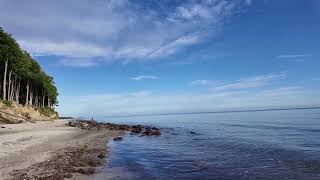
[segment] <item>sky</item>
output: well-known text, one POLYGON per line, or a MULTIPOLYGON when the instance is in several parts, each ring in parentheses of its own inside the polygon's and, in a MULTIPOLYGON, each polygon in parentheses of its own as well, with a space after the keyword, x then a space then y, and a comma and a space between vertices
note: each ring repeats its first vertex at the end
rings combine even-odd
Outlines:
POLYGON ((0 26, 14 37, 23 49, 27 50, 49 75, 53 76, 59 92, 59 104, 56 108, 62 116, 100 116, 208 111, 280 107, 315 106, 320 105, 320 34, 320 1, 316 0, 163 0, 74 0, 66 1, 60 0, 36 1, 0 0, 0 26))

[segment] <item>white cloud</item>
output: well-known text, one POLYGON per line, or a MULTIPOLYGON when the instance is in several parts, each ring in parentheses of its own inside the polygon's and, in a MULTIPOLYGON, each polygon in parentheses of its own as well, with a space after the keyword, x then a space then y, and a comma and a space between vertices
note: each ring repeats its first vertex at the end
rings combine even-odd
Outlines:
POLYGON ((206 85, 210 85, 213 83, 209 80, 195 80, 191 82, 190 85, 193 86, 201 86, 206 85))
POLYGON ((279 96, 291 96, 303 93, 303 89, 302 88, 297 86, 292 86, 294 87, 281 87, 276 89, 268 90, 264 90, 259 94, 262 96, 272 97, 279 96))
POLYGON ((283 54, 285 55, 280 55, 276 56, 276 58, 281 59, 291 59, 294 58, 292 59, 301 58, 310 57, 313 55, 311 54, 283 54))
POLYGON ((22 47, 28 51, 33 53, 33 55, 42 56, 54 55, 57 56, 62 56, 74 58, 87 58, 106 57, 110 55, 112 51, 112 49, 107 47, 101 47, 97 46, 94 44, 86 44, 78 42, 63 42, 55 43, 57 42, 34 41, 36 42, 30 41, 19 41, 19 43, 22 47))
POLYGON ((89 60, 91 59, 81 58, 69 58, 67 59, 60 59, 60 62, 62 65, 74 67, 81 67, 83 68, 95 66, 99 63, 98 59, 97 61, 89 60))
POLYGON ((253 3, 253 0, 245 0, 245 4, 250 5, 253 3))
POLYGON ((236 81, 236 82, 224 84, 216 87, 213 89, 217 91, 222 91, 237 90, 246 89, 255 88, 263 86, 268 85, 271 81, 276 80, 282 79, 286 77, 286 75, 285 73, 282 73, 278 74, 272 74, 256 76, 242 79, 236 81))
POLYGON ((136 80, 136 81, 148 79, 156 79, 160 78, 156 76, 144 75, 140 75, 142 76, 138 76, 130 78, 132 80, 136 80))
POLYGON ((188 35, 180 37, 171 42, 168 43, 160 47, 149 54, 148 57, 153 58, 167 56, 173 54, 180 48, 184 46, 189 45, 195 44, 200 41, 202 36, 204 36, 204 34, 195 33, 195 34, 188 35))
POLYGON ((183 7, 178 7, 176 12, 176 16, 182 18, 187 19, 191 19, 197 17, 209 18, 211 16, 210 11, 209 9, 204 6, 198 5, 194 5, 189 8, 183 7))
POLYGON ((1 24, 5 30, 13 34, 20 44, 33 55, 50 55, 57 56, 62 59, 65 65, 69 65, 78 66, 77 63, 83 63, 84 58, 88 61, 95 61, 89 65, 97 63, 96 58, 104 59, 98 63, 112 60, 129 61, 156 59, 172 55, 186 47, 206 41, 208 34, 215 36, 218 29, 222 28, 226 19, 235 12, 237 8, 241 8, 242 3, 232 1, 220 0, 205 0, 195 1, 191 0, 181 1, 174 7, 168 8, 167 1, 160 1, 147 8, 144 1, 139 1, 117 0, 93 1, 79 0, 75 2, 58 0, 48 2, 36 0, 31 3, 14 0, 0 0, 0 20, 1 24), (66 63, 67 59, 73 59, 68 63, 66 63))

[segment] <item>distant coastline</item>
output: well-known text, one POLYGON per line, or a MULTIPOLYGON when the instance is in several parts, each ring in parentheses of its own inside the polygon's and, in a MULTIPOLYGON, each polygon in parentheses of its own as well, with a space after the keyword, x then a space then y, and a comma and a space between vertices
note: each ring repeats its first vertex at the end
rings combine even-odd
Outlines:
POLYGON ((275 108, 257 109, 238 110, 230 110, 212 111, 193 112, 186 112, 168 113, 162 113, 146 114, 142 114, 126 115, 122 115, 116 116, 118 115, 110 116, 98 116, 94 118, 110 118, 129 117, 135 117, 154 116, 159 116, 178 115, 182 115, 201 114, 213 114, 228 113, 232 113, 251 112, 256 112, 279 111, 298 110, 305 110, 320 109, 320 106, 315 106, 311 107, 300 107, 282 108, 275 108))

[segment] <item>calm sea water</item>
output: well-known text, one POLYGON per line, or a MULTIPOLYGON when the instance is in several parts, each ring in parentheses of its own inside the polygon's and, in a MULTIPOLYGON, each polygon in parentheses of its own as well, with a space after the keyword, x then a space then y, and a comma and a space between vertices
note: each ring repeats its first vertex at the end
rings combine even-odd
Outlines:
POLYGON ((150 117, 126 118, 116 118, 106 121, 109 122, 131 124, 140 124, 160 127, 162 131, 161 137, 138 137, 127 134, 122 142, 111 142, 107 145, 112 149, 107 166, 111 169, 122 168, 126 173, 126 178, 135 179, 320 179, 320 110, 291 110, 287 111, 259 112, 191 115, 154 116, 150 117), (197 134, 190 134, 191 130, 197 134), (205 168, 199 168, 200 164, 205 168))

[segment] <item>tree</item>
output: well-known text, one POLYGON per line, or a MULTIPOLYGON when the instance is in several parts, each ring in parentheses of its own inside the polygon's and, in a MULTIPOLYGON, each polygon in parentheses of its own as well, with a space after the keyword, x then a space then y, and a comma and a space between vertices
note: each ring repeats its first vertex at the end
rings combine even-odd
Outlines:
POLYGON ((0 83, 2 86, 1 96, 3 100, 15 101, 17 103, 25 105, 29 105, 35 107, 51 107, 57 103, 57 98, 58 94, 57 89, 55 86, 53 78, 47 75, 41 68, 37 61, 32 58, 28 52, 24 51, 20 48, 18 44, 15 40, 11 35, 3 31, 0 26, 0 75, 2 82, 0 83))

